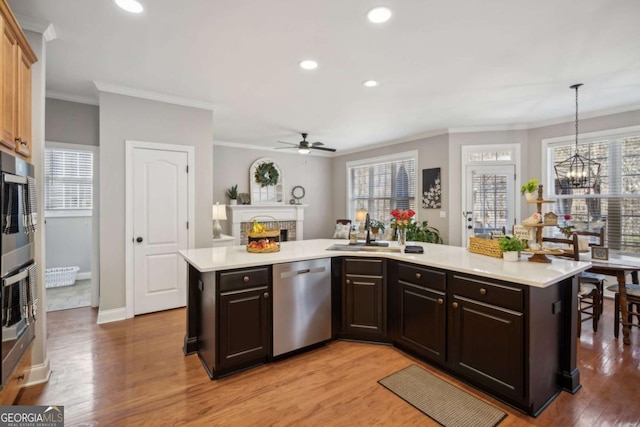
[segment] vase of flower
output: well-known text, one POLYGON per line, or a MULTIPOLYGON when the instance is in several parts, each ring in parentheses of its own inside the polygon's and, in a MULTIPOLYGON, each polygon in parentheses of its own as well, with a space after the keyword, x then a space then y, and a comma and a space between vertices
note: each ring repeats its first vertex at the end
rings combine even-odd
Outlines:
POLYGON ((398 245, 403 246, 407 245, 406 244, 406 229, 404 228, 398 228, 397 231, 398 236, 397 237, 398 245))

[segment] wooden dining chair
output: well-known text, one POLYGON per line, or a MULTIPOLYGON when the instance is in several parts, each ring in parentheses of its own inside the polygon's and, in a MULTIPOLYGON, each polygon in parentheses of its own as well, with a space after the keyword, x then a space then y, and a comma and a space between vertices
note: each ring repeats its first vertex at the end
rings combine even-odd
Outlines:
POLYGON ((606 233, 603 226, 598 232, 586 231, 574 231, 573 234, 580 236, 585 236, 589 237, 589 247, 596 246, 605 246, 605 237, 604 233, 606 233), (592 239, 593 236, 596 239, 592 239))
MULTIPOLYGON (((602 276, 602 280, 595 284, 593 278, 588 277, 583 277, 585 273, 581 273, 578 278, 579 279, 578 300, 578 321, 580 325, 585 321, 592 319, 593 331, 597 333, 598 324, 602 311, 602 290, 604 282, 604 275, 595 275, 602 276)), ((571 238, 561 238, 543 237, 541 241, 566 245, 569 245, 574 249, 557 255, 559 257, 569 258, 578 261, 580 260, 578 246, 578 235, 572 234, 571 238)), ((581 334, 581 326, 578 329, 578 338, 581 334)))
MULTIPOLYGON (((631 326, 640 327, 640 285, 636 284, 627 284, 626 289, 628 308, 628 317, 627 321, 631 326), (634 315, 636 318, 637 323, 632 322, 634 315)), ((620 315, 619 286, 618 284, 607 287, 607 290, 615 292, 614 303, 614 337, 618 339, 621 320, 620 315)))
MULTIPOLYGON (((600 293, 600 312, 603 313, 604 303, 604 286, 605 276, 601 274, 586 272, 581 273, 581 280, 588 283, 592 283, 599 287, 600 293)), ((573 234, 579 236, 585 236, 589 237, 589 247, 595 247, 593 246, 601 247, 605 246, 605 228, 602 226, 598 232, 592 231, 574 231, 573 234)))

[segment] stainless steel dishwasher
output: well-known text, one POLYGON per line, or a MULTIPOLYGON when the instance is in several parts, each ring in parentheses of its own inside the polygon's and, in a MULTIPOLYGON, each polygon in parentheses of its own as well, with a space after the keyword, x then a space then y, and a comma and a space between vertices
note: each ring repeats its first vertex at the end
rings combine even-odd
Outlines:
POLYGON ((278 356, 314 344, 331 339, 331 261, 327 258, 280 264, 274 264, 273 269, 273 356, 278 356))

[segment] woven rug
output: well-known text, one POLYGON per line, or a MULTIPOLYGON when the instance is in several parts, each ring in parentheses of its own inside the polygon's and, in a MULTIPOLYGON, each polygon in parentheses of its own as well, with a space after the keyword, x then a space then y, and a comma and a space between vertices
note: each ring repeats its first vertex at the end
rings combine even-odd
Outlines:
POLYGON ((411 365, 378 381, 382 385, 437 422, 444 426, 451 427, 461 427, 468 426, 473 427, 496 426, 505 418, 507 414, 495 407, 442 380, 416 365, 411 365))

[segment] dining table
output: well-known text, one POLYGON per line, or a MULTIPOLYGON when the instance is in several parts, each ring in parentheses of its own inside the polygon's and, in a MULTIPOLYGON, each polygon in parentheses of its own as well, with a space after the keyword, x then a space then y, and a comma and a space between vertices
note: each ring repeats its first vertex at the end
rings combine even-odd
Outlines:
POLYGON ((580 260, 592 262, 592 266, 587 271, 611 276, 615 276, 619 285, 619 298, 621 318, 621 322, 623 326, 623 344, 630 345, 630 331, 631 327, 628 321, 628 309, 626 287, 627 279, 627 275, 631 275, 632 283, 638 284, 638 273, 640 270, 640 256, 635 256, 609 251, 608 259, 594 259, 590 252, 580 255, 580 260))

